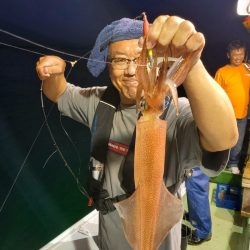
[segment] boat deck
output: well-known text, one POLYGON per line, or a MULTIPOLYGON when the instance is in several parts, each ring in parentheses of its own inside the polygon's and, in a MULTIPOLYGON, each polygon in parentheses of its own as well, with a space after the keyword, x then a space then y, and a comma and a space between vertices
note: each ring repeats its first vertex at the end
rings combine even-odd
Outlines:
POLYGON ((197 246, 192 246, 188 245, 187 250, 245 250, 249 249, 249 240, 250 226, 247 218, 241 216, 240 211, 236 211, 234 210, 216 207, 215 197, 216 189, 216 183, 210 183, 210 205, 212 220, 212 239, 197 246))
MULTIPOLYGON (((215 196, 217 184, 210 182, 210 188, 209 197, 211 206, 212 224, 212 240, 204 243, 198 246, 188 246, 186 250, 245 250, 249 249, 249 245, 250 225, 247 218, 241 216, 239 211, 216 207, 215 196)), ((42 250, 74 250, 78 249, 91 250, 99 250, 95 242, 95 238, 98 232, 98 213, 94 210, 89 214, 65 231, 41 249, 42 250)), ((186 199, 184 195, 184 205, 186 206, 186 199)))

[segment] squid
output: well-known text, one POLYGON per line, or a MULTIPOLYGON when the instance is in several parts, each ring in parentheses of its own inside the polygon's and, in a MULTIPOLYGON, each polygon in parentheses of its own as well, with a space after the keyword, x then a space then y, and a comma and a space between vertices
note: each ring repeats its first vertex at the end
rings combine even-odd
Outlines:
POLYGON ((164 55, 160 68, 157 65, 158 54, 154 51, 152 60, 150 66, 144 66, 148 64, 148 52, 145 39, 140 57, 139 57, 136 75, 139 83, 137 90, 137 99, 138 107, 141 107, 143 95, 144 110, 140 110, 142 114, 136 124, 136 135, 134 165, 134 173, 135 191, 129 198, 114 204, 121 218, 125 236, 132 249, 139 250, 157 250, 173 226, 181 220, 183 215, 183 208, 182 201, 168 191, 164 183, 163 176, 164 172, 167 125, 167 121, 158 118, 162 114, 164 107, 164 102, 166 95, 171 95, 178 114, 178 97, 176 88, 186 77, 191 67, 192 54, 188 55, 185 59, 179 58, 170 68, 170 64, 167 53, 164 55))

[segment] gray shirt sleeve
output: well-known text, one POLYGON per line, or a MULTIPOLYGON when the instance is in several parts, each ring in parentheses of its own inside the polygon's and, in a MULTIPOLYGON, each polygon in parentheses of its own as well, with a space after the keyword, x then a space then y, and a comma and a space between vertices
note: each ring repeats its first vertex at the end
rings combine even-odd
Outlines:
POLYGON ((187 111, 177 122, 177 126, 180 132, 177 136, 178 143, 178 147, 180 151, 180 156, 181 160, 184 165, 184 168, 192 168, 195 166, 200 166, 201 170, 207 175, 211 177, 218 175, 225 167, 227 163, 229 155, 229 149, 227 150, 216 152, 209 152, 203 149, 200 143, 199 131, 193 118, 191 113, 187 111))
POLYGON ((58 101, 58 108, 60 112, 64 115, 69 117, 89 127, 91 127, 94 115, 101 96, 106 88, 107 87, 100 87, 82 88, 68 83, 67 88, 63 94, 58 101))
POLYGON ((195 122, 193 118, 192 112, 188 100, 185 98, 179 98, 179 114, 180 115, 176 116, 176 112, 173 108, 168 111, 170 111, 166 119, 169 121, 168 137, 167 162, 167 183, 169 186, 174 184, 174 179, 180 181, 185 171, 185 170, 193 168, 197 166, 207 175, 212 177, 218 175, 225 167, 228 160, 229 154, 229 150, 218 152, 208 152, 202 149, 202 147, 200 144, 199 132, 195 122))

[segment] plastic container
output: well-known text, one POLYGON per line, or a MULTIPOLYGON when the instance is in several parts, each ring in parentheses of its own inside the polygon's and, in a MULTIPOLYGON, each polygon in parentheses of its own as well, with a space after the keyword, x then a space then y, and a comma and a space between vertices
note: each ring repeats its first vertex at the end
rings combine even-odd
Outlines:
POLYGON ((232 186, 229 184, 217 184, 216 193, 216 206, 218 207, 230 209, 235 210, 240 210, 241 208, 242 195, 242 191, 241 187, 238 187, 232 186))

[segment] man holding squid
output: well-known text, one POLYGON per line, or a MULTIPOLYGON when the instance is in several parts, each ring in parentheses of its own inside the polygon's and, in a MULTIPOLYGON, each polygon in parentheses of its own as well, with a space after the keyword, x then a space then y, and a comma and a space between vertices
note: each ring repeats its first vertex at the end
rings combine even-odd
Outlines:
MULTIPOLYGON (((150 27, 146 40, 147 49, 152 48, 159 55, 167 53, 174 58, 185 57, 191 53, 196 56, 193 56, 189 71, 183 83, 188 99, 179 98, 179 115, 176 116, 175 106, 171 103, 165 119, 169 125, 167 134, 166 169, 163 180, 166 186, 173 195, 178 196, 177 191, 186 171, 196 165, 202 165, 201 169, 208 175, 215 176, 223 170, 226 164, 229 150, 236 143, 238 136, 233 108, 226 94, 208 73, 200 59, 201 54, 205 44, 205 39, 202 33, 197 32, 192 23, 179 17, 166 15, 157 17, 150 27)), ((109 74, 112 84, 119 93, 120 102, 114 114, 104 171, 103 187, 111 198, 122 195, 127 193, 123 185, 125 157, 132 139, 134 130, 138 117, 136 106, 136 96, 139 83, 136 75, 137 63, 142 47, 142 21, 123 18, 108 25, 100 33, 89 58, 88 67, 93 76, 98 76, 104 69, 106 65, 100 61, 108 62, 109 74)), ((64 75, 65 67, 65 61, 56 56, 44 56, 38 60, 36 68, 39 77, 43 82, 43 92, 50 100, 58 104, 60 112, 82 123, 92 129, 96 109, 106 87, 79 88, 67 82, 64 75)), ((131 249, 124 235, 120 218, 116 209, 111 211, 100 212, 99 221, 99 248, 106 250, 122 250, 131 249)), ((181 238, 181 221, 172 227, 168 235, 158 249, 179 250, 181 238)), ((132 170, 127 168, 127 172, 132 170)))

